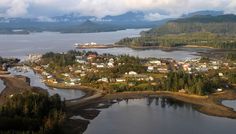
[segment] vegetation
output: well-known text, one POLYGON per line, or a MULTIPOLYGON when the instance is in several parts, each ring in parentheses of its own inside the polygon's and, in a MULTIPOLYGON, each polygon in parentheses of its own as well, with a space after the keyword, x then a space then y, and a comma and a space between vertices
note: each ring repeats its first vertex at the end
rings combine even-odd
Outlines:
POLYGON ((14 58, 9 59, 1 57, 0 58, 0 65, 5 64, 3 63, 10 64, 12 64, 17 63, 21 60, 14 58))
MULTIPOLYGON (((43 57, 42 62, 49 63, 49 67, 45 70, 53 75, 54 79, 62 79, 62 81, 66 81, 70 82, 74 78, 79 78, 79 84, 92 87, 101 89, 108 92, 140 91, 153 90, 179 92, 179 90, 184 90, 190 94, 202 95, 206 95, 216 91, 217 88, 223 87, 226 83, 224 80, 219 77, 217 72, 213 71, 205 74, 200 72, 190 72, 192 73, 184 72, 180 67, 179 71, 173 68, 172 64, 167 62, 166 64, 159 66, 170 70, 170 72, 160 73, 162 72, 147 72, 148 67, 149 59, 143 59, 136 57, 125 55, 115 56, 107 54, 99 55, 94 52, 88 52, 70 51, 66 53, 62 54, 47 53, 43 57), (76 57, 78 56, 86 60, 86 64, 78 63, 74 61, 69 61, 72 63, 64 64, 58 64, 64 61, 62 57, 76 57), (114 63, 114 66, 110 68, 105 66, 110 59, 112 59, 114 63), (98 56, 93 59, 87 60, 87 55, 94 54, 98 56), (70 74, 68 78, 61 75, 58 75, 58 72, 62 73, 66 73, 70 74), (100 64, 104 64, 104 67, 100 68, 96 67, 100 64), (138 73, 135 75, 130 75, 127 73, 132 72, 138 73), (85 74, 84 76, 80 76, 81 72, 85 74), (55 70, 51 72, 47 69, 55 70), (80 70, 78 74, 74 72, 80 70), (121 81, 117 82, 117 79, 121 81), (96 65, 91 65, 94 63, 96 65)), ((211 60, 207 57, 203 57, 199 60, 199 64, 206 63, 210 64, 211 60)), ((228 78, 229 82, 234 83, 235 77, 234 73, 229 73, 230 75, 226 78, 228 78)))
POLYGON ((196 75, 185 73, 181 71, 179 72, 173 72, 169 73, 166 80, 162 82, 161 83, 161 90, 174 91, 174 92, 184 89, 187 93, 201 95, 205 95, 210 93, 214 91, 212 90, 215 89, 220 85, 217 83, 220 80, 216 80, 214 81, 209 79, 208 77, 202 74, 198 74, 196 75))
POLYGON ((47 134, 60 133, 60 126, 63 122, 65 117, 64 109, 64 105, 61 101, 59 95, 55 95, 51 97, 48 97, 47 95, 32 93, 34 92, 26 92, 26 93, 14 95, 12 98, 9 98, 8 102, 0 107, 0 133, 32 133, 47 134))
POLYGON ((166 24, 160 27, 152 29, 146 32, 142 32, 142 36, 134 38, 126 38, 118 42, 117 44, 124 45, 132 47, 154 47, 152 46, 159 47, 176 47, 188 45, 201 46, 229 49, 236 49, 236 39, 235 41, 236 33, 236 15, 223 15, 221 16, 196 16, 182 19, 178 19, 173 21, 170 21, 166 24))

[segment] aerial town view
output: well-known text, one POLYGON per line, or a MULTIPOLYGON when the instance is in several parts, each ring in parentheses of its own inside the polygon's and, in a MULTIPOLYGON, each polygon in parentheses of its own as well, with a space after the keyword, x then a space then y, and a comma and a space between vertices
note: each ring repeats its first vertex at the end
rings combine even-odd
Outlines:
POLYGON ((158 134, 236 134, 236 116, 236 4, 234 0, 214 0, 210 1, 196 0, 73 0, 64 1, 59 0, 0 0, 0 134, 158 134))

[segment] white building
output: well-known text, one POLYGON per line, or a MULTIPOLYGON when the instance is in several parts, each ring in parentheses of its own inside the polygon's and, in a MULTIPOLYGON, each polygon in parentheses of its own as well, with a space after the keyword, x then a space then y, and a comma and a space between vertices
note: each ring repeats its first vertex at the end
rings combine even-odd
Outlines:
POLYGON ((137 75, 139 73, 132 71, 131 71, 127 74, 132 75, 137 75))
POLYGON ((127 80, 119 78, 118 78, 117 77, 116 82, 125 82, 127 80))
POLYGON ((148 66, 148 67, 147 71, 150 72, 154 71, 154 67, 152 66, 148 66))
POLYGON ((152 64, 161 65, 161 61, 157 60, 154 60, 149 62, 152 64))
POLYGON ((108 83, 109 82, 108 78, 102 78, 97 81, 99 82, 104 82, 108 83))

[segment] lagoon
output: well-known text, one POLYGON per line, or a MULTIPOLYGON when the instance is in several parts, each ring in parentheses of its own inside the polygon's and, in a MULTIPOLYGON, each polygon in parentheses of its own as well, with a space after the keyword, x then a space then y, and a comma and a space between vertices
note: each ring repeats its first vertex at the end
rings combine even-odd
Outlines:
POLYGON ((197 134, 235 134, 236 128, 235 130, 236 120, 205 115, 195 110, 192 105, 171 99, 163 98, 157 98, 152 100, 148 99, 138 99, 126 101, 122 101, 113 105, 107 109, 103 109, 99 115, 89 124, 88 128, 85 132, 85 134, 134 134, 197 134))

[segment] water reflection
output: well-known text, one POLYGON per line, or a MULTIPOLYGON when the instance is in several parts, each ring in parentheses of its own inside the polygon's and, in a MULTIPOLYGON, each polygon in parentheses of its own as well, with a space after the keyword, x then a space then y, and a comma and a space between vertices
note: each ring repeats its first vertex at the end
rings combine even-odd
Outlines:
POLYGON ((112 105, 112 106, 107 109, 103 109, 96 119, 92 120, 85 133, 86 134, 95 134, 99 133, 106 134, 154 134, 160 133, 161 134, 169 134, 178 133, 189 134, 187 133, 196 134, 221 134, 225 133, 230 134, 235 134, 235 128, 236 120, 229 119, 209 116, 200 113, 194 110, 191 105, 182 102, 167 98, 161 97, 157 98, 137 99, 126 101, 121 101, 112 105))

